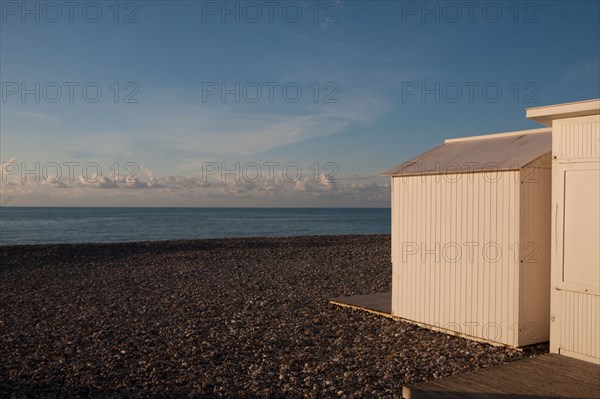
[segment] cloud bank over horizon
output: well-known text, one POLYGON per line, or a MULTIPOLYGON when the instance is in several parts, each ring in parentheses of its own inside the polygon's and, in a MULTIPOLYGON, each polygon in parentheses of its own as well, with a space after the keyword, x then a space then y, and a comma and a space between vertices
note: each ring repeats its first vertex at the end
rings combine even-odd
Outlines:
POLYGON ((389 185, 377 176, 334 178, 329 172, 311 176, 298 176, 296 168, 285 176, 281 170, 271 170, 272 174, 258 174, 256 168, 251 172, 239 172, 226 171, 222 174, 213 172, 202 176, 162 176, 142 166, 139 175, 100 175, 95 172, 70 176, 51 174, 54 165, 43 172, 40 166, 39 175, 33 167, 20 172, 18 158, 12 158, 1 165, 2 178, 0 182, 0 206, 187 206, 191 207, 232 206, 278 206, 307 207, 321 206, 328 207, 337 207, 345 203, 368 207, 389 207, 389 185))

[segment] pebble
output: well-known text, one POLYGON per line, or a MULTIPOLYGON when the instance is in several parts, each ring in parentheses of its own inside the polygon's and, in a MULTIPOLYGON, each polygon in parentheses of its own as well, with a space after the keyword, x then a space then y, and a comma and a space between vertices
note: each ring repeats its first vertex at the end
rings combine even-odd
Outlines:
POLYGON ((328 304, 331 297, 385 292, 391 289, 390 237, 385 235, 363 236, 330 236, 226 239, 108 244, 0 246, 0 397, 113 398, 258 398, 401 397, 402 386, 504 363, 548 351, 543 344, 523 351, 497 347, 435 332, 406 323, 328 304))

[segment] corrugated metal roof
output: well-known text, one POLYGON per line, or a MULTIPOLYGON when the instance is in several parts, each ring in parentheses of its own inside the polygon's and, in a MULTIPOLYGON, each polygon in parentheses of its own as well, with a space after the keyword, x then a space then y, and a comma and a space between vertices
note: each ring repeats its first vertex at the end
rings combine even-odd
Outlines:
POLYGON ((486 138, 476 139, 470 138, 463 141, 454 141, 448 142, 418 156, 382 174, 386 176, 416 175, 450 173, 473 172, 495 170, 518 170, 552 150, 552 135, 551 130, 540 133, 530 133, 490 136, 486 138))

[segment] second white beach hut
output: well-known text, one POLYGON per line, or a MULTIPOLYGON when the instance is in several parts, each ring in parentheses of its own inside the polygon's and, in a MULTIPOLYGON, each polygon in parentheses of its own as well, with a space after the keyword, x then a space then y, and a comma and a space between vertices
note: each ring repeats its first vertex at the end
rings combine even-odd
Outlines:
POLYGON ((385 173, 392 178, 392 316, 434 329, 479 340, 518 347, 548 341, 550 310, 550 249, 552 138, 551 128, 523 131, 447 140, 441 145, 385 173))

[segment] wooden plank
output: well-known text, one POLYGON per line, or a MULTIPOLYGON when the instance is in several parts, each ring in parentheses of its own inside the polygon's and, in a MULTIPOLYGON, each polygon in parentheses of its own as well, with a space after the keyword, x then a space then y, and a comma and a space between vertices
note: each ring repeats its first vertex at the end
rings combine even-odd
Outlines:
POLYGON ((535 361, 535 367, 542 373, 546 373, 541 377, 546 377, 545 382, 548 376, 552 376, 564 381, 577 381, 577 385, 582 386, 586 386, 591 389, 595 389, 597 397, 600 397, 600 366, 592 363, 554 354, 535 357, 529 360, 535 361))
POLYGON ((518 364, 522 362, 518 362, 514 364, 505 365, 513 367, 505 367, 488 369, 462 376, 465 380, 476 381, 486 386, 500 390, 505 394, 518 395, 525 395, 549 397, 575 397, 579 398, 594 397, 585 394, 591 392, 595 386, 583 383, 580 379, 576 385, 569 384, 573 380, 551 370, 539 366, 539 364, 518 364))
POLYGON ((392 317, 391 312, 391 292, 383 293, 353 296, 349 297, 344 297, 332 298, 329 302, 335 305, 366 311, 387 317, 392 317))
POLYGON ((460 376, 454 376, 445 379, 428 382, 411 387, 403 387, 403 397, 406 399, 415 399, 448 398, 453 399, 464 398, 465 396, 474 397, 485 399, 489 398, 494 399, 498 397, 498 395, 504 393, 500 390, 486 386, 474 381, 460 379, 460 376))
POLYGON ((412 399, 453 398, 497 398, 501 397, 520 398, 544 397, 551 398, 600 398, 600 366, 591 363, 553 354, 533 357, 528 359, 459 375, 403 388, 403 397, 412 399))

